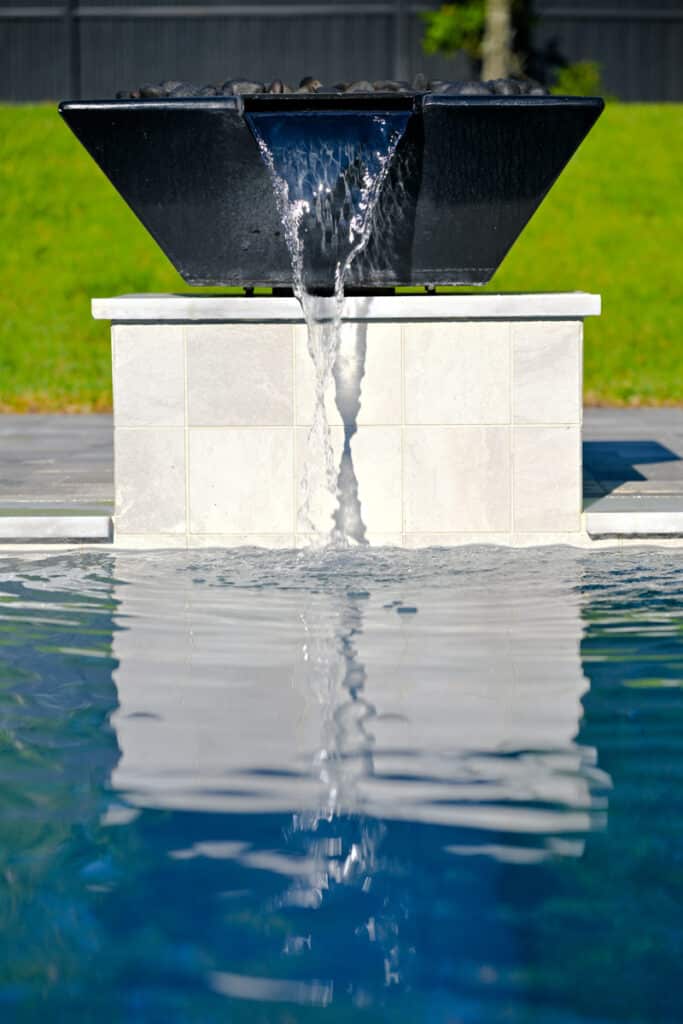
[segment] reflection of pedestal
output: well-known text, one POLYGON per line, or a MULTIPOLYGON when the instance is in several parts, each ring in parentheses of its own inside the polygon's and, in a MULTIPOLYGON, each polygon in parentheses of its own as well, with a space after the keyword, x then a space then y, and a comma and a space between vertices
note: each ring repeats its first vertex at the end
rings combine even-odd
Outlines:
MULTIPOLYGON (((415 547, 486 540, 501 543, 532 543, 577 539, 581 530, 581 443, 582 319, 599 312, 599 298, 582 294, 560 295, 484 295, 391 296, 346 300, 342 354, 362 337, 364 354, 358 426, 350 444, 364 524, 370 541, 415 547)), ((295 299, 220 297, 136 296, 94 301, 95 316, 112 320, 114 379, 117 541, 131 545, 200 546, 254 544, 272 547, 306 544, 309 527, 299 516, 298 498, 313 407, 312 373, 300 308, 295 299)), ((338 460, 345 440, 342 422, 329 394, 328 412, 338 460)), ((327 533, 332 524, 330 509, 312 508, 313 526, 327 533)))
POLYGON ((544 856, 549 849, 580 853, 582 836, 597 824, 595 788, 602 790, 606 781, 597 770, 595 750, 576 744, 586 684, 580 662, 581 623, 579 597, 567 581, 556 587, 539 573, 534 592, 520 606, 516 574, 493 570, 447 594, 437 587, 414 588, 420 614, 407 618, 384 606, 386 590, 365 600, 295 589, 283 591, 224 587, 210 560, 170 577, 166 568, 155 582, 153 566, 118 555, 116 570, 119 625, 113 640, 119 708, 112 720, 122 755, 111 782, 138 806, 244 814, 307 811, 325 813, 327 800, 316 754, 343 755, 328 773, 341 796, 340 813, 386 820, 401 819, 449 829, 454 848, 469 836, 496 855, 544 856), (363 726, 362 745, 353 744, 354 712, 373 709, 363 726), (344 679, 362 680, 363 707, 351 704, 344 679))

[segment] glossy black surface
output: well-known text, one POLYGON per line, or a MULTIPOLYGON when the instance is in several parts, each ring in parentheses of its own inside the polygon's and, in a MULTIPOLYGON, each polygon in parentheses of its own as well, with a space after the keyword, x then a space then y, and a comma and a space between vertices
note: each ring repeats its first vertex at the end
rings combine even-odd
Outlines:
MULTIPOLYGON (((73 102, 60 104, 61 115, 188 284, 290 286, 291 267, 269 175, 243 112, 270 109, 347 109, 349 118, 410 107, 414 110, 377 209, 371 243, 353 267, 348 284, 368 288, 403 285, 486 284, 604 108, 602 100, 544 97, 373 96, 364 97, 267 96, 242 98, 73 102)), ((329 279, 329 268, 321 265, 318 284, 324 287, 329 279)))

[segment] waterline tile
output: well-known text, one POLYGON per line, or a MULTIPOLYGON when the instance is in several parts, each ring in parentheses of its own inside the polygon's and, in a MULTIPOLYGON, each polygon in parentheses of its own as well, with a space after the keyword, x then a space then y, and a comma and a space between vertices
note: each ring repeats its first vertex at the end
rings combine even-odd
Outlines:
POLYGON ((183 428, 160 428, 134 429, 118 428, 115 432, 115 501, 116 513, 115 526, 116 534, 171 534, 186 533, 185 476, 185 438, 183 428))
POLYGON ((405 533, 507 532, 510 528, 510 431, 508 427, 489 426, 423 427, 411 426, 404 430, 404 479, 405 533))

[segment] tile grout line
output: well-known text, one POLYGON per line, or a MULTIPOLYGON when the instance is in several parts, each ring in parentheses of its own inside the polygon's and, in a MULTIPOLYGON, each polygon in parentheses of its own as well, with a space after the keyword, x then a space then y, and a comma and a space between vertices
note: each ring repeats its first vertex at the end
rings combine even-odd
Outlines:
MULTIPOLYGON (((423 423, 398 422, 380 423, 363 423, 358 426, 358 431, 393 428, 404 426, 416 429, 431 429, 438 428, 447 429, 478 428, 485 427, 489 428, 510 426, 510 419, 491 422, 469 422, 459 423, 445 422, 423 423)), ((210 431, 229 430, 262 430, 266 429, 287 430, 292 428, 292 423, 259 423, 245 424, 241 423, 217 425, 197 423, 192 423, 191 428, 210 431)), ((515 424, 522 429, 532 428, 559 429, 577 428, 577 421, 569 422, 532 422, 515 424)), ((117 429, 127 431, 151 431, 161 429, 183 429, 176 423, 156 423, 141 425, 122 426, 117 429)), ((332 430, 343 430, 343 424, 330 424, 332 430)), ((310 429, 311 423, 298 424, 299 429, 310 429)))
POLYGON ((401 544, 405 547, 406 535, 406 499, 405 476, 405 411, 406 407, 405 394, 406 383, 405 378, 405 326, 402 322, 399 327, 400 347, 400 369, 401 413, 400 471, 401 519, 401 544))
POLYGON ((290 328, 290 340, 292 348, 291 360, 292 364, 292 424, 291 429, 292 449, 292 540, 296 548, 298 510, 297 505, 297 461, 296 457, 297 441, 297 417, 298 413, 297 400, 297 369, 296 350, 297 346, 296 325, 292 324, 290 328))
POLYGON ((577 322, 578 332, 578 380, 577 384, 578 390, 578 413, 579 417, 578 442, 578 489, 579 493, 578 508, 578 521, 580 530, 583 524, 584 505, 583 484, 583 389, 584 367, 584 323, 582 319, 577 322))
POLYGON ((185 544, 189 549, 190 535, 190 467, 189 444, 189 411, 188 376, 187 325, 183 324, 182 329, 183 357, 184 403, 184 447, 185 465, 184 469, 185 487, 185 544))
POLYGON ((515 531, 515 508, 514 503, 515 465, 515 442, 514 393, 514 347, 513 326, 510 322, 508 329, 509 397, 509 418, 508 435, 509 451, 508 455, 509 465, 508 473, 509 479, 509 530, 512 535, 515 531))
POLYGON ((112 324, 110 329, 111 349, 112 381, 112 416, 113 466, 113 488, 114 492, 113 496, 112 529, 112 539, 114 543, 116 539, 117 499, 117 434, 116 413, 117 373, 116 368, 117 364, 116 357, 116 325, 112 324))

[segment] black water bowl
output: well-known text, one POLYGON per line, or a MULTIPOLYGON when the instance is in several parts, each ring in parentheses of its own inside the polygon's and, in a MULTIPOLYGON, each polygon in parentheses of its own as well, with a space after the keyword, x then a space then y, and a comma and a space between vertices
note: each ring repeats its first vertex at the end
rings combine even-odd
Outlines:
MULTIPOLYGON (((373 95, 367 96, 271 95, 201 99, 70 102, 60 104, 60 114, 189 285, 288 286, 293 276, 269 174, 244 115, 260 111, 345 111, 366 114, 407 108, 412 114, 379 202, 370 243, 351 268, 349 285, 369 289, 393 286, 486 284, 602 111, 603 100, 595 98, 410 95, 373 95)), ((329 282, 330 268, 321 260, 309 283, 325 288, 329 282)))

